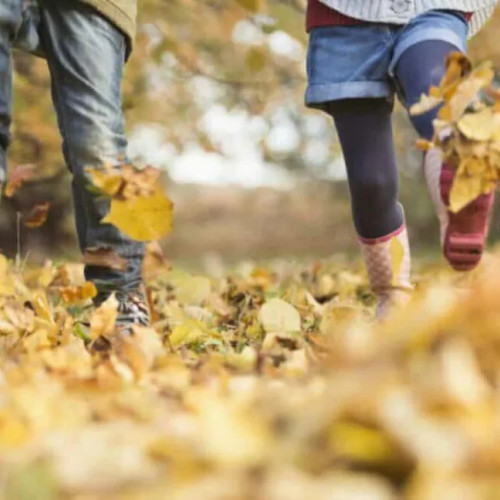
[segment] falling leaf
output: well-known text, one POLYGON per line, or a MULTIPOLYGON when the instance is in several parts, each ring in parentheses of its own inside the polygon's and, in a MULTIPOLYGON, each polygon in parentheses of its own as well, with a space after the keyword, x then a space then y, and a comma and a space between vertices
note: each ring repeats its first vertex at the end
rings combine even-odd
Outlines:
POLYGON ((486 161, 482 158, 473 156, 469 157, 463 159, 459 168, 459 171, 465 173, 469 176, 480 176, 485 173, 486 168, 487 170, 487 165, 486 161))
POLYGON ((120 271, 126 270, 128 266, 128 261, 116 253, 116 251, 110 248, 87 248, 84 253, 82 260, 85 265, 104 267, 120 271))
POLYGON ((17 165, 9 175, 7 183, 5 189, 5 196, 12 197, 19 188, 27 181, 31 180, 34 176, 35 165, 31 164, 23 164, 21 165, 17 165))
POLYGON ((171 230, 172 224, 172 212, 173 206, 170 200, 164 195, 160 186, 157 186, 153 195, 146 197, 140 196, 132 200, 112 200, 110 213, 104 218, 102 222, 113 224, 124 233, 133 239, 146 242, 159 239, 167 234, 171 230))
POLYGON ((410 115, 418 115, 423 114, 434 109, 438 106, 443 102, 443 97, 435 97, 422 94, 419 102, 415 104, 410 107, 410 115))
POLYGON ((261 308, 259 312, 259 320, 264 329, 267 333, 289 333, 298 332, 301 328, 301 320, 300 315, 296 309, 290 304, 283 300, 278 298, 274 298, 266 302, 261 308))
POLYGON ((500 125, 496 119, 495 121, 495 116, 491 108, 486 108, 478 112, 472 113, 466 113, 458 122, 458 128, 462 134, 463 134, 469 139, 476 141, 487 141, 491 139, 495 129, 500 125))
POLYGON ((50 202, 46 202, 42 204, 38 204, 33 207, 29 213, 24 216, 24 226, 31 228, 37 228, 41 226, 45 223, 47 219, 50 206, 50 202))
POLYGON ((418 139, 416 142, 416 147, 422 151, 428 151, 434 147, 434 143, 425 139, 418 139))
POLYGON ((454 180, 450 195, 449 207, 452 212, 457 213, 480 195, 483 193, 482 181, 480 177, 471 177, 464 175, 457 175, 454 180))
POLYGON ((495 74, 489 65, 483 65, 474 70, 469 77, 462 82, 458 87, 456 91, 449 101, 440 109, 439 117, 450 122, 457 122, 469 106, 477 97, 479 91, 484 87, 490 84, 495 74))
POLYGON ((118 193, 123 183, 122 175, 120 171, 111 167, 107 167, 103 169, 99 169, 90 167, 86 167, 85 171, 90 177, 94 186, 95 186, 109 196, 113 196, 118 193))
POLYGON ((103 169, 90 168, 86 168, 86 172, 90 177, 94 185, 112 198, 123 200, 131 200, 137 197, 148 197, 154 195, 157 188, 160 175, 161 172, 157 169, 149 166, 142 169, 139 169, 132 165, 127 164, 119 167, 115 167, 109 166, 103 169))
POLYGON ((157 188, 161 172, 158 169, 148 166, 143 169, 138 169, 131 165, 125 165, 122 169, 122 174, 124 182, 125 183, 119 195, 122 199, 132 199, 135 197, 146 197, 154 195, 157 188))

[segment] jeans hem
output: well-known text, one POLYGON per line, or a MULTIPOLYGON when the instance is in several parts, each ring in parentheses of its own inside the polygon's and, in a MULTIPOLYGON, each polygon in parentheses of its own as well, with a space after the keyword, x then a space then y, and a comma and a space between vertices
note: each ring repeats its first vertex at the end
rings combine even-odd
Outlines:
POLYGON ((365 98, 383 98, 393 96, 394 90, 390 84, 385 82, 367 81, 362 82, 348 82, 336 83, 314 84, 308 86, 305 96, 305 104, 309 107, 319 107, 326 102, 346 99, 365 98))

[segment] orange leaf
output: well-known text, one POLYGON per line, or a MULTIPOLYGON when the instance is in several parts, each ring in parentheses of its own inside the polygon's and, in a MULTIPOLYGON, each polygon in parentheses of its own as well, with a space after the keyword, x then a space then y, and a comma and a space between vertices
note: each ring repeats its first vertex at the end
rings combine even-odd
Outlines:
POLYGON ((95 286, 92 282, 86 282, 80 286, 69 286, 60 288, 60 292, 63 300, 66 303, 74 303, 89 299, 95 297, 97 294, 97 290, 95 286))
POLYGON ((50 206, 49 201, 44 203, 35 205, 28 214, 24 216, 24 226, 31 228, 36 228, 41 226, 45 223, 47 219, 50 206))

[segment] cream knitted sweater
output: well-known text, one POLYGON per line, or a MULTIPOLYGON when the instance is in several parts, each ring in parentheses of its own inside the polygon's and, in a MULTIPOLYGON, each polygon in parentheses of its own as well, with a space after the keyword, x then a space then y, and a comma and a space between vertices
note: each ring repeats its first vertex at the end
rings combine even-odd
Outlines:
POLYGON ((447 9, 474 13, 471 20, 471 35, 476 33, 484 24, 494 11, 498 0, 319 0, 324 4, 347 16, 365 21, 400 24, 406 24, 413 17, 428 10, 447 9))

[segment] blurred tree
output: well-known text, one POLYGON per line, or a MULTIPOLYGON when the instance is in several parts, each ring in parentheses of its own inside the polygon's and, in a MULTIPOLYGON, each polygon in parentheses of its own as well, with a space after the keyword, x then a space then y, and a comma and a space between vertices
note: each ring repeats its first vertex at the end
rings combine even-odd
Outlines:
MULTIPOLYGON (((194 143, 208 151, 217 151, 218 145, 213 143, 206 129, 200 126, 200 120, 210 106, 219 104, 230 110, 243 110, 251 115, 259 116, 268 122, 270 131, 278 110, 295 127, 298 139, 294 147, 286 151, 275 151, 265 138, 260 142, 264 157, 294 170, 321 176, 340 150, 333 140, 330 126, 323 127, 318 135, 311 137, 306 116, 314 115, 302 106, 305 78, 304 67, 306 36, 304 29, 305 0, 140 0, 140 28, 135 49, 129 62, 123 87, 128 126, 130 131, 138 124, 158 124, 164 129, 164 140, 180 151, 187 145, 194 143), (320 141, 322 145, 322 152, 316 147, 320 141)), ((10 154, 10 167, 20 163, 36 163, 39 180, 44 180, 48 197, 56 206, 65 207, 68 201, 67 179, 53 176, 64 171, 60 148, 60 142, 50 98, 50 81, 45 61, 19 52, 16 56, 14 142, 10 154)), ((416 176, 418 159, 411 150, 411 143, 414 139, 404 114, 400 111, 395 121, 397 142, 405 175, 416 176)), ((472 44, 472 53, 474 58, 491 58, 500 66, 500 50, 495 37, 495 28, 500 25, 500 12, 472 44)), ((412 183, 407 189, 403 184, 404 197, 410 200, 422 235, 427 234, 431 211, 421 183, 412 183)), ((3 205, 11 213, 23 207, 31 198, 29 192, 20 199, 3 205)), ((47 227, 58 222, 65 213, 52 213, 47 227)), ((36 186, 36 193, 44 193, 43 183, 36 186)), ((4 227, 7 215, 0 219, 0 226, 4 227)), ((10 243, 2 241, 2 247, 9 247, 10 243)))

